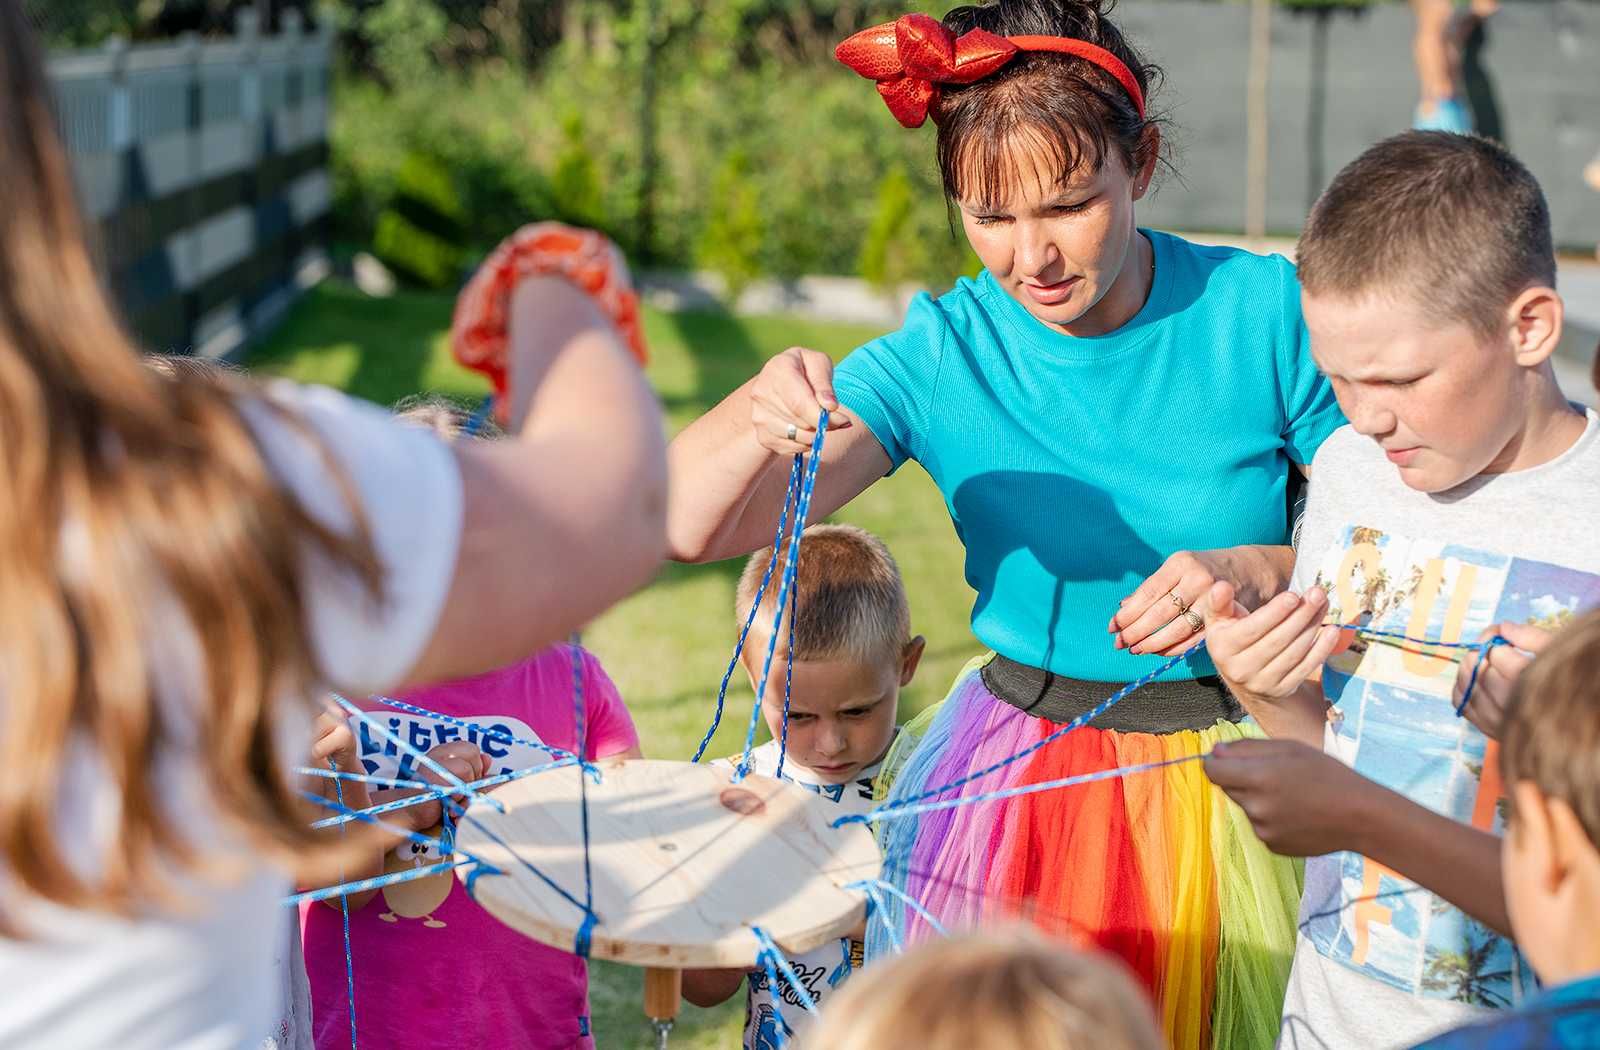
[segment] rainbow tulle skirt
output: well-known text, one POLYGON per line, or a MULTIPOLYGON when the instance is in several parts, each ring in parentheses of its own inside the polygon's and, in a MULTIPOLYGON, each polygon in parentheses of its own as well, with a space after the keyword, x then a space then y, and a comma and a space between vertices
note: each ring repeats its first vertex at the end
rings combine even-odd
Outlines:
MULTIPOLYGON (((1198 761, 1156 770, 884 821, 878 828, 885 854, 884 877, 950 931, 1018 917, 1074 943, 1102 949, 1121 958, 1150 994, 1174 1050, 1268 1050, 1275 1042, 1294 942, 1302 873, 1298 862, 1275 856, 1256 838, 1244 813, 1209 783, 1198 761)), ((888 801, 910 798, 1012 756, 1060 727, 995 698, 982 680, 980 659, 965 668, 945 700, 907 725, 892 750, 877 791, 888 801)), ((1079 728, 1005 768, 929 800, 972 796, 1023 785, 1205 753, 1216 743, 1259 734, 1253 725, 1220 721, 1206 730, 1154 734, 1079 728)), ((928 921, 906 906, 886 909, 869 927, 868 958, 936 935, 928 921)))

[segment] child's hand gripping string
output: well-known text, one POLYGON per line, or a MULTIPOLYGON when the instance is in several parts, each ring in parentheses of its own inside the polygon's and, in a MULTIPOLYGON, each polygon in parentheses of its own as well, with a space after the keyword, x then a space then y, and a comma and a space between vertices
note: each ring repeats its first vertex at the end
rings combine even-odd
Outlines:
POLYGON ((1326 593, 1315 587, 1302 596, 1289 592, 1279 595, 1253 612, 1247 612, 1235 601, 1233 585, 1218 581, 1210 592, 1209 652, 1231 691, 1272 737, 1288 737, 1320 748, 1327 709, 1316 673, 1336 648, 1340 635, 1339 627, 1321 623, 1329 608, 1326 593))
POLYGON ((1244 740, 1218 744, 1203 762, 1208 777, 1243 809, 1257 835, 1273 852, 1288 856, 1313 856, 1340 850, 1362 850, 1359 831, 1377 785, 1319 749, 1292 740, 1244 740))
POLYGON ((1484 629, 1477 640, 1486 642, 1498 635, 1511 644, 1489 647, 1481 653, 1469 650, 1463 653, 1452 693, 1452 703, 1459 708, 1470 684, 1472 693, 1462 715, 1489 738, 1498 738, 1505 709, 1518 678, 1554 637, 1550 631, 1524 624, 1496 623, 1484 629), (1472 676, 1478 667, 1475 684, 1472 676))
POLYGON ((1509 935, 1498 837, 1433 811, 1365 777, 1314 747, 1288 740, 1242 740, 1217 745, 1203 762, 1208 777, 1244 810, 1258 836, 1274 852, 1289 856, 1315 856, 1344 849, 1359 853, 1442 896, 1497 931, 1509 935))
MULTIPOLYGON (((473 743, 457 740, 438 745, 427 752, 427 756, 462 781, 470 783, 487 776, 491 760, 473 743)), ((420 833, 441 823, 443 816, 443 804, 438 799, 408 807, 397 812, 401 823, 420 833)), ((419 763, 415 774, 417 779, 439 786, 445 786, 447 780, 419 763)), ((417 790, 394 790, 387 798, 399 798, 419 794, 417 790)), ((470 801, 460 794, 449 799, 458 807, 463 807, 470 801)))

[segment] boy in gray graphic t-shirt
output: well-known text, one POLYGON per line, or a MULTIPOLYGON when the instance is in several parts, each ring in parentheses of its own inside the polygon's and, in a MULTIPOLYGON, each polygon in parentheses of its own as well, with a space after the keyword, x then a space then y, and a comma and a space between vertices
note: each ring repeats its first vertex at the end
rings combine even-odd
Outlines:
POLYGON ((1244 809, 1269 847, 1310 858, 1279 1046, 1294 1048, 1407 1047, 1488 1009, 1512 1007, 1532 991, 1532 974, 1510 943, 1499 862, 1502 795, 1493 740, 1497 695, 1564 621, 1600 599, 1600 419, 1563 399, 1548 360, 1562 333, 1548 212, 1533 176, 1502 148, 1485 140, 1439 133, 1409 133, 1378 144, 1340 173, 1314 208, 1300 243, 1298 268, 1314 355, 1351 423, 1328 438, 1315 457, 1292 591, 1247 614, 1224 583, 1211 593, 1210 650, 1226 681, 1273 739, 1232 744, 1207 759, 1208 772, 1244 809), (1497 634, 1511 642, 1485 655, 1470 720, 1456 716, 1473 651, 1435 647, 1404 639, 1472 643, 1497 634))

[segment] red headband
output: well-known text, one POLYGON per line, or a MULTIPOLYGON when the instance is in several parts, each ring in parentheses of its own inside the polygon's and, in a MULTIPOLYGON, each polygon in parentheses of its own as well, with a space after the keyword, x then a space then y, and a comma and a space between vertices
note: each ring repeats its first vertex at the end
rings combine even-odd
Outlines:
POLYGON ((957 38, 942 23, 925 14, 907 14, 896 20, 854 34, 836 47, 835 57, 864 77, 873 80, 892 113, 907 128, 922 126, 942 84, 971 84, 999 70, 1020 52, 1052 52, 1080 57, 1110 73, 1126 90, 1142 120, 1146 106, 1137 79, 1123 62, 1106 49, 1082 40, 1052 36, 1025 35, 1006 37, 975 29, 957 38))

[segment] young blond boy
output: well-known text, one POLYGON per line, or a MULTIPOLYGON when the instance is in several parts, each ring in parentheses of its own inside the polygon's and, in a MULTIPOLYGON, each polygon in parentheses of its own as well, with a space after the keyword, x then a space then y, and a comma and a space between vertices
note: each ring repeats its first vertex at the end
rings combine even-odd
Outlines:
MULTIPOLYGON (((785 749, 783 745, 784 673, 773 671, 761 707, 774 739, 753 751, 752 772, 776 776, 783 747, 782 776, 838 804, 841 815, 864 813, 872 806, 874 780, 896 734, 899 690, 911 682, 926 644, 922 636, 911 636, 909 606, 895 560, 879 539, 852 525, 816 525, 805 530, 795 584, 798 601, 793 674, 785 749)), ((684 975, 684 997, 699 1007, 717 1005, 747 984, 745 1050, 769 1050, 804 1029, 810 1018, 786 987, 773 991, 763 970, 687 970, 684 975)), ((862 942, 852 937, 791 959, 796 973, 819 1006, 862 962, 862 942)), ((776 599, 776 586, 768 588, 740 658, 754 689, 765 657, 776 599)), ((769 557, 760 552, 749 559, 737 588, 736 609, 741 619, 752 604, 769 557)), ((784 668, 788 633, 779 637, 773 668, 784 668)))
MULTIPOLYGON (((1544 631, 1600 597, 1600 418, 1564 400, 1549 362, 1562 326, 1548 211, 1538 183, 1514 157, 1487 139, 1416 131, 1378 143, 1340 173, 1311 211, 1296 260, 1313 352, 1351 424, 1331 435, 1316 455, 1292 589, 1246 615, 1223 584, 1211 594, 1210 651, 1231 688, 1274 740, 1232 744, 1207 759, 1208 774, 1242 806, 1263 839, 1278 852, 1311 856, 1279 1045, 1295 1049, 1404 1047, 1530 996, 1532 973, 1510 943, 1500 865, 1499 787, 1494 743, 1456 713, 1457 652, 1333 626, 1352 623, 1406 637, 1465 643, 1496 633, 1531 651, 1543 643, 1544 631)), ((1504 647, 1487 664, 1516 655, 1504 647)))

